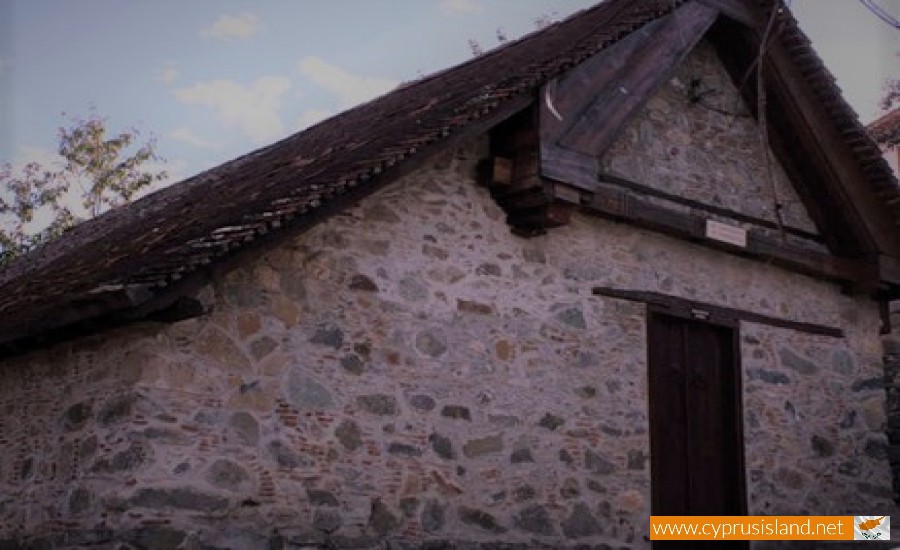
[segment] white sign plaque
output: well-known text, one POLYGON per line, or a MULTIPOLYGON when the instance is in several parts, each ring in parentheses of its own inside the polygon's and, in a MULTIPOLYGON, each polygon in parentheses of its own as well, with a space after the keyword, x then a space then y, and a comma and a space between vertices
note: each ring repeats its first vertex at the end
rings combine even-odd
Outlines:
POLYGON ((710 220, 706 220, 706 229, 705 233, 707 238, 727 243, 744 248, 747 246, 747 231, 742 228, 710 220))

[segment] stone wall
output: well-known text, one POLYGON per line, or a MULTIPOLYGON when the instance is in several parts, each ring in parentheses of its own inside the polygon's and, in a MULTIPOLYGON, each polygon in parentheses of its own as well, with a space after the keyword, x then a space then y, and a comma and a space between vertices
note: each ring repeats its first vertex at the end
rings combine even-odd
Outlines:
POLYGON ((475 547, 502 542, 513 548, 576 546, 647 547, 650 498, 645 309, 641 304, 591 295, 594 286, 650 290, 770 315, 843 328, 844 340, 747 323, 740 326, 749 512, 847 514, 886 509, 890 498, 877 307, 868 301, 843 295, 833 285, 650 232, 578 214, 569 225, 528 241, 514 236, 488 193, 473 182, 474 162, 488 151, 482 139, 420 171, 224 277, 200 294, 210 313, 177 324, 129 327, 0 362, 0 540, 41 541, 57 547, 106 546, 121 540, 137 547, 285 548, 331 544, 355 548, 441 546, 475 547))
POLYGON ((878 358, 845 342, 835 342, 833 338, 801 334, 792 331, 748 323, 741 327, 741 343, 744 377, 744 437, 750 512, 757 514, 841 515, 876 506, 887 514, 892 510, 887 454, 884 377, 878 358))
POLYGON ((702 41, 649 101, 645 110, 628 125, 600 164, 603 170, 677 196, 728 209, 771 222, 776 221, 774 206, 776 197, 782 205, 782 217, 785 225, 814 233, 818 233, 780 164, 772 157, 770 182, 756 124, 710 43, 702 41), (697 103, 690 103, 690 86, 693 79, 700 79, 696 94, 703 96, 697 103))
POLYGON ((187 539, 231 547, 333 542, 346 546, 376 546, 380 540, 502 542, 556 546, 578 543, 646 546, 649 481, 644 308, 639 304, 591 296, 594 284, 654 290, 764 313, 843 327, 849 338, 839 340, 749 324, 741 326, 750 511, 756 513, 847 513, 888 500, 883 403, 874 381, 881 374, 874 305, 842 296, 830 285, 619 224, 582 217, 542 238, 524 240, 511 236, 498 207, 466 177, 477 154, 468 149, 461 160, 418 173, 217 282, 202 298, 214 306, 209 315, 169 326, 133 327, 5 362, 0 369, 0 408, 3 412, 0 482, 0 539, 68 532, 59 545, 119 538, 137 544, 181 544, 187 539))
POLYGON ((885 384, 887 388, 887 429, 889 440, 888 454, 893 476, 893 496, 895 503, 900 503, 900 304, 893 301, 890 305, 890 314, 892 329, 891 333, 882 338, 885 369, 885 384))

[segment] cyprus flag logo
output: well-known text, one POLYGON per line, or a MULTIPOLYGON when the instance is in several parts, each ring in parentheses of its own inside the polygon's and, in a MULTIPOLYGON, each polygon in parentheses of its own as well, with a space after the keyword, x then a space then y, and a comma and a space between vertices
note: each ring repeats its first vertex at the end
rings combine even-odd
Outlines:
POLYGON ((876 540, 885 541, 890 540, 890 516, 854 516, 854 540, 876 540))

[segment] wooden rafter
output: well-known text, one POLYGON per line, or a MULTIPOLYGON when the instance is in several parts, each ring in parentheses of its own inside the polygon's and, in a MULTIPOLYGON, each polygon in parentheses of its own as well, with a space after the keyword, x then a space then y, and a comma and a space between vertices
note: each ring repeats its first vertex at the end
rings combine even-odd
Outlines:
POLYGON ((718 16, 717 10, 695 3, 688 3, 664 18, 636 32, 622 43, 622 47, 602 54, 603 58, 590 61, 577 68, 555 86, 545 86, 541 106, 542 139, 573 151, 598 157, 611 146, 627 122, 637 114, 661 83, 665 81, 699 41, 718 16))
MULTIPOLYGON (((756 229, 748 233, 748 245, 739 249, 707 239, 703 229, 709 208, 692 208, 691 214, 647 199, 659 195, 638 182, 613 181, 614 186, 604 185, 604 177, 599 171, 599 159, 625 125, 708 31, 734 80, 752 113, 756 100, 754 82, 743 82, 757 60, 759 41, 767 18, 759 8, 737 0, 696 0, 645 27, 542 88, 538 102, 541 140, 541 176, 580 190, 583 209, 742 255, 763 258, 786 268, 843 284, 849 291, 895 295, 900 287, 900 255, 878 253, 894 249, 898 234, 882 235, 892 231, 890 214, 877 204, 864 178, 864 171, 818 104, 818 96, 803 79, 795 59, 789 57, 784 44, 774 40, 764 61, 769 80, 769 133, 772 146, 823 238, 787 230, 810 243, 822 240, 833 254, 825 253, 815 247, 783 242, 756 229), (864 224, 868 212, 874 221, 864 224)), ((768 229, 770 225, 726 215, 730 218, 768 229)), ((676 204, 685 202, 679 198, 663 197, 676 204)))

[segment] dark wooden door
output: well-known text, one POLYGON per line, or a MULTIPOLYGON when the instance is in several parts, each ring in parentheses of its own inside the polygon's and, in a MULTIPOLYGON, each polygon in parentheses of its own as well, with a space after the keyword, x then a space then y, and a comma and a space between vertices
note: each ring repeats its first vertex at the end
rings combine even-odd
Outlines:
POLYGON ((736 330, 729 327, 651 312, 649 316, 648 332, 652 489, 652 514, 657 515, 738 515, 744 512, 744 501, 739 376, 736 346, 736 330))

